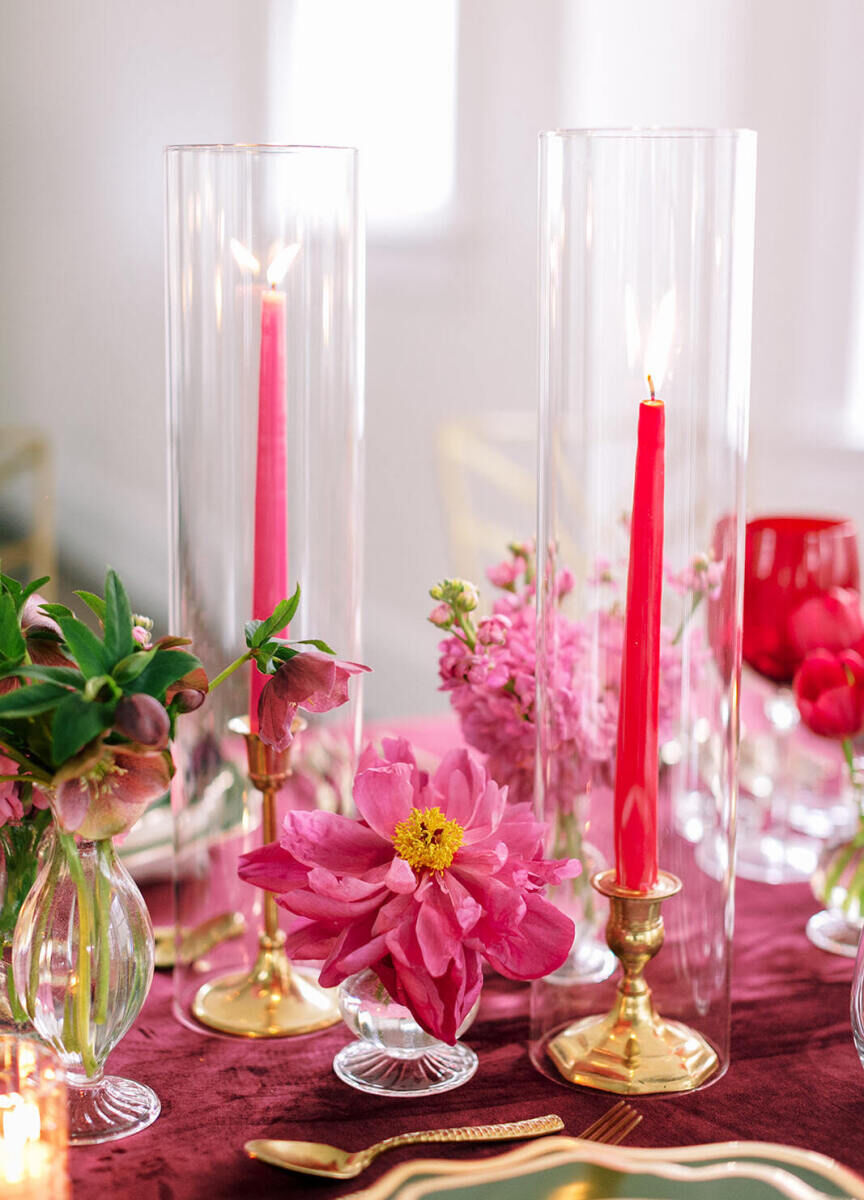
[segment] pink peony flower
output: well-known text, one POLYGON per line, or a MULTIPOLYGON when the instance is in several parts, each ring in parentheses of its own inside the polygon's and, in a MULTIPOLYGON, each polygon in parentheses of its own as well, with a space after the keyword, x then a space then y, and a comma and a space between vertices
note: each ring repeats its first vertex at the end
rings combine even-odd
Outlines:
POLYGON ((579 872, 576 863, 542 859, 543 826, 534 819, 529 805, 507 803, 506 793, 464 749, 449 752, 432 778, 419 768, 407 741, 385 740, 381 759, 368 747, 353 785, 359 821, 323 811, 287 813, 280 841, 243 855, 238 872, 244 880, 278 893, 277 903, 305 921, 288 939, 289 952, 297 958, 324 958, 320 983, 332 987, 362 968, 373 967, 394 999, 408 1007, 423 1028, 450 1044, 479 994, 482 982, 481 957, 507 978, 537 978, 560 967, 572 946, 574 924, 540 895, 542 888, 579 872))
POLYGON ((170 753, 123 746, 102 747, 103 754, 94 762, 79 764, 80 773, 64 779, 56 786, 53 799, 53 810, 60 827, 90 841, 112 837, 128 832, 150 804, 168 791, 174 770, 170 753))
POLYGON ((280 751, 285 750, 294 739, 290 728, 299 707, 317 713, 323 713, 344 704, 348 699, 348 680, 351 676, 370 669, 364 665, 338 660, 329 655, 315 651, 298 654, 282 665, 263 687, 259 702, 259 733, 262 741, 280 751))

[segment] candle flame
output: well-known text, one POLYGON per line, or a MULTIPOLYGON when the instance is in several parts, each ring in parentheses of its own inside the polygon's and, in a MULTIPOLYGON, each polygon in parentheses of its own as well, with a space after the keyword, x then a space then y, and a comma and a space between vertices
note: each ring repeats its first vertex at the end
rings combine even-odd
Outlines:
POLYGON ((13 1092, 0 1096, 0 1146, 3 1158, 3 1180, 8 1183, 19 1183, 25 1178, 25 1145, 29 1142, 38 1142, 41 1134, 41 1120, 38 1105, 30 1101, 26 1101, 20 1093, 13 1092))
POLYGON ((661 388, 670 363, 674 341, 676 310, 676 297, 674 288, 670 288, 662 298, 652 321, 651 328, 645 344, 645 375, 649 372, 656 382, 656 388, 661 388))
POLYGON ((650 391, 650 397, 652 401, 655 399, 655 390, 653 381, 652 376, 648 373, 647 380, 650 391))
POLYGON ((300 250, 300 243, 292 243, 279 250, 272 259, 266 273, 268 283, 275 288, 284 278, 287 272, 300 250))
POLYGON ((260 273, 260 264, 258 260, 249 249, 236 239, 232 237, 230 240, 230 246, 233 257, 239 266, 243 269, 248 270, 255 274, 260 273))

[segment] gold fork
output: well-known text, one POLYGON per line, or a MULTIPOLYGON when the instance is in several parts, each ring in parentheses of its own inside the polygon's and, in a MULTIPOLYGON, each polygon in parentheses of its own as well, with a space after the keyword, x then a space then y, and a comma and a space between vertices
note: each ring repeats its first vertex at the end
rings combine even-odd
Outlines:
MULTIPOLYGON (((473 1126, 405 1133, 388 1138, 362 1150, 351 1152, 325 1144, 267 1139, 248 1141, 244 1147, 250 1156, 285 1169, 337 1179, 355 1178, 379 1155, 389 1149, 418 1143, 477 1142, 541 1136, 563 1130, 565 1124, 555 1115, 551 1115, 507 1124, 473 1126)), ((579 1135, 582 1139, 616 1145, 640 1122, 641 1116, 622 1100, 579 1135)))

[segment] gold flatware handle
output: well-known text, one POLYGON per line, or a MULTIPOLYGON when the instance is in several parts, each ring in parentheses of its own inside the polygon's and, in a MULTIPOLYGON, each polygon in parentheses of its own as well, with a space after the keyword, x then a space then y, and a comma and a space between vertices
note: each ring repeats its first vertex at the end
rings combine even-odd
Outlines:
POLYGON ((541 1136, 564 1130, 564 1123, 560 1117, 554 1114, 548 1114, 540 1117, 509 1123, 448 1128, 407 1133, 388 1138, 370 1147, 366 1153, 374 1156, 390 1148, 424 1142, 429 1143, 492 1141, 541 1136))

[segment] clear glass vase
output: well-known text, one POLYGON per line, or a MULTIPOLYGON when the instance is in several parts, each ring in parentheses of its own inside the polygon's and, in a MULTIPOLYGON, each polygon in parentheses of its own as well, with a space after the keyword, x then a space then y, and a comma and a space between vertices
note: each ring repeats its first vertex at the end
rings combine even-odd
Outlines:
MULTIPOLYGON (((408 1009, 392 1000, 376 973, 368 968, 351 976, 339 986, 339 1007, 343 1019, 357 1039, 343 1048, 334 1058, 333 1067, 337 1076, 352 1087, 376 1095, 401 1096, 424 1096, 453 1089, 467 1082, 475 1073, 479 1061, 473 1050, 458 1043, 451 1046, 435 1038, 420 1027, 408 1009)), ((458 1031, 460 1037, 472 1024, 479 1006, 479 999, 458 1031)))
POLYGON ((830 842, 821 852, 811 883, 813 894, 825 907, 810 918, 806 927, 807 937, 819 948, 846 957, 855 958, 864 921, 864 758, 857 756, 851 762, 848 792, 858 814, 858 825, 852 836, 830 842))
POLYGON ((55 832, 49 853, 24 904, 15 931, 12 956, 16 995, 38 1034, 55 1049, 67 1070, 69 1139, 72 1144, 100 1143, 126 1136, 150 1125, 160 1113, 160 1102, 153 1091, 141 1083, 102 1073, 107 1056, 129 1029, 144 1002, 152 980, 154 965, 154 936, 148 912, 138 888, 118 858, 111 840, 76 842, 71 835, 55 832))
POLYGON ((15 927, 23 904, 35 881, 43 856, 40 843, 50 818, 50 813, 37 811, 22 821, 0 828, 0 1031, 10 1032, 27 1026, 29 1022, 26 1014, 17 1002, 12 979, 12 944, 15 927))
MULTIPOLYGON (((537 600, 537 809, 549 828, 547 853, 561 853, 570 822, 569 853, 581 859, 586 890, 596 867, 581 847, 595 846, 600 858, 619 866, 641 848, 682 883, 681 893, 664 905, 665 945, 645 971, 659 1012, 696 1030, 717 1054, 712 1083, 730 1063, 730 984, 747 433, 755 195, 755 135, 747 131, 692 129, 555 130, 540 137, 539 246, 540 405, 538 459, 537 600), (637 596, 645 610, 654 597, 656 673, 645 658, 639 681, 624 674, 627 629, 629 561, 648 528, 662 531, 650 589, 637 596), (642 503, 634 514, 634 479, 642 405, 656 394, 665 415, 665 450, 659 451, 660 502, 638 491, 642 503), (643 748, 652 773, 644 807, 632 807, 617 787, 621 695, 624 690, 629 748, 643 748), (648 698, 657 683, 657 708, 648 698)), ((532 983, 530 1053, 536 1068, 556 1081, 583 1082, 564 1071, 550 1046, 585 1020, 612 1012, 619 996, 609 970, 592 981, 560 973, 532 983)), ((650 1091, 624 1064, 620 1091, 650 1091)), ((597 927, 586 924, 581 939, 599 947, 597 927)), ((599 1071, 590 1086, 604 1087, 612 1077, 599 1071)), ((674 1086, 700 1086, 694 1074, 674 1086)))

